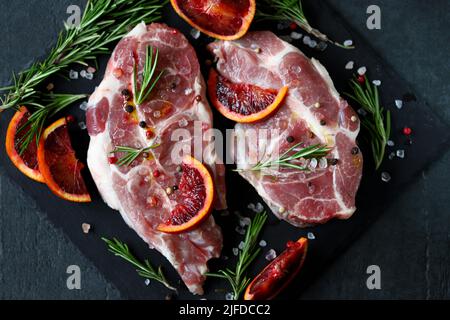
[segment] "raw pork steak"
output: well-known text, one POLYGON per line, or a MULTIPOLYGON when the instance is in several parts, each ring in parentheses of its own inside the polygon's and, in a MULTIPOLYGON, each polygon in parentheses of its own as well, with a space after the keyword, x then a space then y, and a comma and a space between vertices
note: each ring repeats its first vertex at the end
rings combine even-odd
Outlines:
MULTIPOLYGON (((196 230, 178 235, 165 234, 154 230, 159 224, 166 221, 177 203, 177 192, 169 195, 164 190, 178 184, 176 173, 177 165, 171 160, 171 154, 176 145, 171 136, 175 129, 182 129, 192 134, 194 130, 194 121, 198 122, 204 131, 212 127, 212 115, 205 96, 205 86, 195 52, 183 35, 176 30, 161 24, 144 25, 140 24, 119 42, 109 62, 103 82, 90 98, 87 113, 87 125, 91 139, 88 155, 88 164, 95 182, 104 200, 111 208, 119 210, 126 223, 137 232, 141 238, 164 255, 177 270, 190 291, 197 294, 203 294, 202 286, 207 270, 207 261, 211 258, 219 256, 222 248, 222 235, 212 216, 196 230), (147 101, 137 108, 135 113, 129 114, 124 109, 124 90, 131 90, 133 67, 134 63, 138 63, 138 69, 142 73, 146 50, 150 46, 159 50, 157 73, 164 69, 164 74, 147 101), (140 148, 152 145, 156 141, 162 145, 152 151, 151 160, 140 158, 130 166, 118 166, 109 162, 109 153, 117 146, 140 148), (146 131, 137 124, 144 120, 153 133, 150 137, 146 135, 146 131)), ((213 172, 217 191, 216 208, 225 208, 224 165, 216 165, 216 154, 211 152, 204 155, 203 161, 213 172)), ((192 146, 194 139, 189 138, 182 141, 183 145, 192 146)))
POLYGON ((288 96, 276 114, 256 124, 236 125, 237 144, 246 147, 235 150, 238 169, 249 169, 256 163, 250 159, 256 155, 259 160, 272 160, 297 143, 303 142, 305 146, 316 144, 325 144, 333 148, 326 160, 304 164, 312 166, 311 171, 281 168, 268 170, 264 173, 252 171, 242 171, 241 175, 252 184, 277 216, 296 226, 306 226, 325 222, 334 217, 345 219, 350 217, 355 211, 355 197, 362 174, 363 158, 355 143, 360 127, 359 119, 347 102, 340 98, 325 68, 315 59, 309 59, 298 49, 280 39, 270 32, 254 32, 237 41, 230 42, 220 41, 210 44, 209 48, 218 60, 217 67, 219 73, 233 82, 256 85, 261 87, 278 89, 284 86, 289 86, 288 96), (267 138, 259 136, 263 128, 272 134, 267 138), (257 142, 247 138, 252 136, 251 130, 256 130, 257 142))

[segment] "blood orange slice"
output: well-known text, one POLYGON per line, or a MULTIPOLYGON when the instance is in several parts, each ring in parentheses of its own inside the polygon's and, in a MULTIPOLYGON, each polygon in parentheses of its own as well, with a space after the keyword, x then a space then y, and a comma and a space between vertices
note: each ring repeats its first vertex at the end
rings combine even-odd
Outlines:
POLYGON ((13 163, 23 174, 32 179, 39 182, 44 182, 44 179, 39 170, 37 158, 37 146, 34 140, 31 142, 22 154, 20 154, 19 149, 21 139, 26 135, 30 128, 25 126, 31 114, 29 112, 26 107, 22 106, 15 114, 9 124, 6 137, 6 152, 13 163))
POLYGON ((157 230, 167 233, 179 233, 191 230, 200 225, 210 214, 214 197, 214 187, 212 178, 208 170, 204 165, 194 158, 190 156, 186 156, 181 165, 182 174, 177 189, 177 197, 178 203, 171 213, 167 222, 159 225, 157 230))
POLYGON ((286 250, 283 252, 264 269, 250 284, 247 288, 244 297, 245 300, 270 300, 276 297, 281 291, 287 287, 289 283, 293 280, 300 270, 303 265, 307 253, 308 241, 306 238, 301 238, 296 242, 288 242, 286 250))
POLYGON ((246 84, 240 84, 234 83, 219 74, 213 69, 211 69, 208 84, 209 95, 214 106, 219 112, 227 118, 240 123, 250 123, 262 120, 270 115, 280 107, 287 93, 288 88, 284 87, 279 90, 273 89, 265 89, 257 86, 246 84))
POLYGON ((193 27, 212 37, 224 40, 235 40, 245 35, 249 28, 255 16, 256 6, 255 0, 171 0, 172 6, 179 15, 193 27))
POLYGON ((44 131, 39 142, 38 153, 38 164, 45 181, 48 186, 54 194, 66 200, 74 202, 90 202, 91 200, 81 173, 84 166, 77 158, 71 144, 67 124, 66 118, 62 118, 51 125, 44 131))

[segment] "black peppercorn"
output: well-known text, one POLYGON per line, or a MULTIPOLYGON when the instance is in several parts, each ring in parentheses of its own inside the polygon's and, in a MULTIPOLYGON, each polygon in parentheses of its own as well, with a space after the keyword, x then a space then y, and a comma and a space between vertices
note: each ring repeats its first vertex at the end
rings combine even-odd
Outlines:
POLYGON ((174 185, 176 186, 174 186, 171 188, 175 191, 178 190, 178 186, 174 185))
POLYGON ((296 139, 292 136, 288 136, 286 139, 288 143, 293 143, 295 140, 296 139))
POLYGON ((147 128, 147 125, 145 121, 141 121, 140 123, 139 121, 139 126, 142 128, 147 128))
POLYGON ((127 104, 124 108, 127 113, 132 113, 134 110, 134 106, 127 104))
POLYGON ((320 125, 325 126, 326 124, 326 122, 323 118, 320 122, 320 125))
POLYGON ((351 154, 353 155, 357 155, 359 152, 359 148, 358 147, 354 147, 353 149, 352 147, 351 154))
POLYGON ((202 98, 200 95, 197 95, 195 98, 196 101, 199 102, 203 99, 202 98))
POLYGON ((177 172, 182 172, 182 167, 181 166, 177 166, 176 169, 177 172))
POLYGON ((128 99, 130 96, 131 95, 129 90, 127 89, 123 89, 121 93, 123 97, 128 99))

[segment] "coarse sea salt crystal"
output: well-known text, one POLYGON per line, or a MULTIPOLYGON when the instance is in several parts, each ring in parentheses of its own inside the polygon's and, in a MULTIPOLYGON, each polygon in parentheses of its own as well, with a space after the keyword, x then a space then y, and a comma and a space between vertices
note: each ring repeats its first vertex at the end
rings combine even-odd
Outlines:
POLYGON ((326 158, 321 158, 319 162, 319 167, 320 169, 324 169, 328 167, 328 162, 326 158))
POLYGON ((259 201, 256 205, 255 210, 256 213, 262 213, 264 211, 264 207, 259 201))
POLYGON ((305 36, 304 38, 303 36, 303 43, 307 45, 309 45, 311 41, 311 38, 309 36, 305 36))
POLYGON ((79 124, 78 124, 81 130, 86 130, 87 128, 86 123, 84 122, 79 122, 79 124))
POLYGON ((354 61, 350 61, 345 65, 345 69, 350 70, 352 70, 354 67, 354 61))
POLYGON ((86 78, 87 72, 86 70, 81 70, 79 74, 82 78, 86 78))
POLYGON ((97 71, 94 67, 90 66, 87 68, 87 72, 90 73, 95 73, 97 71))
POLYGON ((401 109, 403 106, 403 101, 398 99, 396 101, 395 99, 395 104, 398 109, 401 109))
POLYGON ((242 250, 244 249, 245 245, 246 244, 242 241, 241 241, 238 246, 239 249, 242 250))
POLYGON ((184 94, 186 95, 190 95, 193 91, 193 89, 191 88, 187 88, 186 90, 185 88, 184 94))
POLYGON ((82 111, 86 111, 88 108, 88 103, 89 102, 85 101, 81 103, 79 107, 82 111))
POLYGON ((297 32, 291 32, 290 37, 295 40, 298 40, 302 38, 302 34, 297 32))
POLYGON ((394 141, 390 140, 387 141, 387 146, 392 147, 395 145, 394 141))
POLYGON ((82 226, 83 233, 88 234, 90 232, 91 226, 91 225, 87 223, 83 223, 82 226))
POLYGON ((87 75, 84 77, 88 80, 93 80, 94 76, 94 74, 89 72, 85 74, 87 75))
POLYGON ((237 256, 239 253, 239 249, 237 248, 233 248, 232 251, 233 255, 237 256))
POLYGON ((242 217, 244 218, 239 219, 239 223, 241 227, 243 227, 247 226, 251 224, 251 219, 247 217, 242 217))
POLYGON ((265 240, 261 240, 259 243, 259 246, 262 247, 266 247, 267 246, 267 242, 265 240))
POLYGON ((365 75, 366 71, 367 73, 367 69, 364 65, 363 67, 360 67, 357 71, 359 75, 365 75))
POLYGON ((308 45, 309 45, 310 48, 315 48, 317 45, 317 41, 313 40, 311 40, 308 45))
POLYGON ((148 286, 150 285, 150 280, 149 279, 145 279, 145 285, 148 286))
POLYGON ((388 156, 389 161, 390 160, 393 160, 396 154, 395 152, 391 152, 388 156))
POLYGON ((247 207, 249 209, 253 211, 254 211, 256 207, 255 208, 255 204, 251 203, 249 203, 247 207))
POLYGON ((70 70, 69 73, 69 78, 73 80, 77 80, 79 78, 79 74, 78 72, 74 70, 70 70))
POLYGON ((381 85, 381 81, 379 80, 373 80, 372 83, 376 86, 380 86, 381 85))
POLYGON ((275 259, 277 255, 275 250, 273 249, 271 249, 266 253, 265 258, 266 260, 271 261, 275 259))
POLYGON ((396 156, 401 159, 405 158, 405 151, 406 150, 400 149, 396 151, 396 156))
POLYGON ((310 160, 309 167, 310 169, 314 169, 317 168, 318 162, 319 161, 315 158, 313 158, 310 160))
POLYGON ((199 38, 201 34, 199 30, 194 28, 192 29, 191 29, 190 33, 193 38, 195 39, 199 39, 199 38))
POLYGON ((391 175, 387 172, 382 172, 381 177, 382 181, 385 182, 389 182, 391 179, 391 175))
POLYGON ((314 233, 310 232, 309 232, 307 233, 307 237, 309 240, 313 240, 317 238, 315 236, 314 233))
POLYGON ((245 235, 246 232, 244 228, 238 226, 238 227, 235 228, 235 230, 238 234, 243 235, 245 235))
POLYGON ((349 40, 345 40, 343 44, 345 45, 343 46, 352 46, 353 44, 353 42, 350 38, 349 40))

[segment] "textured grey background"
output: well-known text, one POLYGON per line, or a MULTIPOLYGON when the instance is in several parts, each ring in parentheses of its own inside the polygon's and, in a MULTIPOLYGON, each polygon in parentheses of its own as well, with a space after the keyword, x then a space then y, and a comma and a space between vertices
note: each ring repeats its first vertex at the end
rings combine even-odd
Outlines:
MULTIPOLYGON (((448 151, 423 174, 421 179, 412 185, 352 247, 329 267, 322 277, 303 294, 302 299, 344 299, 349 298, 400 299, 450 298, 450 200, 448 196, 450 155, 448 151), (382 272, 382 291, 369 291, 365 285, 367 276, 364 271, 371 264, 380 265, 382 272)), ((37 209, 29 197, 0 172, 0 299, 119 299, 120 294, 67 239, 60 230, 54 228, 37 209), (72 264, 78 264, 82 270, 82 290, 69 291, 66 287, 66 267, 72 264)), ((421 1, 417 0, 326 0, 339 11, 354 28, 372 43, 375 51, 379 54, 412 85, 417 95, 425 99, 433 109, 446 123, 450 123, 449 93, 450 55, 450 26, 450 0, 421 1), (370 31, 365 28, 366 9, 369 4, 378 4, 382 11, 382 31, 370 31)), ((33 59, 45 54, 47 48, 52 44, 65 16, 65 10, 69 4, 82 4, 83 0, 0 0, 0 29, 2 33, 0 48, 0 86, 8 81, 13 70, 21 70, 33 59)))

